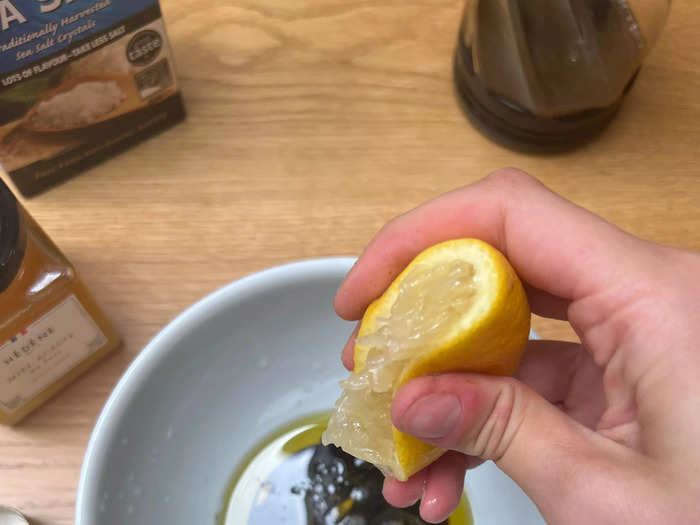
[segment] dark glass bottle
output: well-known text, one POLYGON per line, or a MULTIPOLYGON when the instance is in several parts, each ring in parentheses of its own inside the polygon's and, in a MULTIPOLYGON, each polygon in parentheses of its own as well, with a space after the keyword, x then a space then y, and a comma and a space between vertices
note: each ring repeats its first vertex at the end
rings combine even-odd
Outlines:
POLYGON ((644 58, 656 39, 667 16, 671 0, 467 0, 463 16, 455 57, 455 81, 466 110, 479 126, 491 136, 512 147, 528 149, 562 149, 574 146, 595 136, 614 116, 635 79, 644 58))

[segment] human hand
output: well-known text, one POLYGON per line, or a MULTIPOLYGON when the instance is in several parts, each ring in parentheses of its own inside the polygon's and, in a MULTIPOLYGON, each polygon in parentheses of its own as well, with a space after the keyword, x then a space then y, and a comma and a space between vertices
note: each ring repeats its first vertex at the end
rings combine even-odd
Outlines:
MULTIPOLYGON (((700 256, 640 240, 554 194, 530 176, 510 168, 496 173, 477 183, 442 196, 390 221, 372 240, 337 292, 334 309, 346 320, 359 320, 365 309, 420 251, 443 240, 466 237, 482 238, 503 252, 524 282, 533 314, 569 321, 582 342, 530 341, 516 378, 457 373, 413 379, 398 390, 392 405, 392 422, 400 430, 450 452, 405 482, 386 478, 383 492, 389 503, 403 508, 421 499, 421 515, 427 522, 442 522, 456 506, 463 488, 464 472, 484 460, 492 460, 528 494, 549 524, 697 524, 700 514, 700 256)), ((343 351, 343 363, 351 370, 354 334, 343 351)))

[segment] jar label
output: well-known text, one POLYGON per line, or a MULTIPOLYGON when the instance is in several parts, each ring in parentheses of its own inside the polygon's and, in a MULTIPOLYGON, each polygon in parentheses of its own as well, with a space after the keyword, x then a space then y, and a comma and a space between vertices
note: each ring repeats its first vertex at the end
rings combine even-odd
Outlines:
POLYGON ((77 298, 71 295, 22 331, 0 345, 0 410, 11 413, 18 410, 42 391, 53 384, 85 359, 98 350, 106 343, 107 339, 77 298))

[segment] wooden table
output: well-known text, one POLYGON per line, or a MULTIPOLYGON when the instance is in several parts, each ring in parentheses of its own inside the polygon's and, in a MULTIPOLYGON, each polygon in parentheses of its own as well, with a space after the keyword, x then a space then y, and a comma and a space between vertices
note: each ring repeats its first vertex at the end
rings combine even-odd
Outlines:
MULTIPOLYGON (((114 384, 143 346, 182 309, 220 286, 251 272, 288 261, 330 255, 357 254, 383 222, 427 199, 508 165, 525 169, 562 194, 636 234, 663 243, 700 250, 700 5, 694 0, 677 0, 666 30, 619 116, 598 141, 570 154, 546 157, 528 156, 503 149, 483 137, 466 122, 453 93, 451 61, 462 0, 366 1, 354 0, 162 0, 189 114, 186 123, 27 203, 28 208, 75 263, 124 337, 124 347, 15 429, 0 428, 0 502, 21 508, 38 524, 72 524, 79 469, 93 424, 114 384)), ((537 319, 534 326, 546 337, 574 337, 563 323, 537 319)))

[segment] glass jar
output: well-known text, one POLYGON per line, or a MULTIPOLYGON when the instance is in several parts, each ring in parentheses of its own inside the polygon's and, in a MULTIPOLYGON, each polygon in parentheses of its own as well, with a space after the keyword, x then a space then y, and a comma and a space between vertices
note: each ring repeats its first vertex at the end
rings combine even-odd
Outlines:
POLYGON ((614 116, 635 79, 643 60, 657 39, 670 9, 670 0, 466 0, 455 58, 455 79, 459 93, 469 114, 484 131, 510 146, 529 148, 567 148, 589 139, 601 130, 614 116))
POLYGON ((97 361, 119 345, 119 337, 94 300, 70 263, 16 199, 7 186, 0 179, 0 424, 15 424, 97 361))

